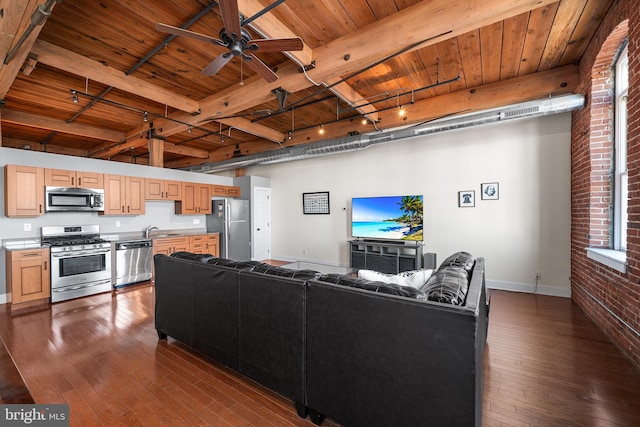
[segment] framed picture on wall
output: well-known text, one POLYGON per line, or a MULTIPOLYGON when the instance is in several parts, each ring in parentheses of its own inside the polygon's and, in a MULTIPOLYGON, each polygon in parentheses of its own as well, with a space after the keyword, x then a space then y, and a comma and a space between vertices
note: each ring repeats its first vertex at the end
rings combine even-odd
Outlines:
POLYGON ((481 200, 499 200, 499 182, 492 182, 490 183, 481 183, 481 200))
POLYGON ((303 214, 330 214, 329 192, 314 192, 312 193, 303 193, 303 214))
POLYGON ((459 207, 474 207, 475 205, 475 191, 473 190, 469 190, 465 191, 459 191, 458 194, 459 207))

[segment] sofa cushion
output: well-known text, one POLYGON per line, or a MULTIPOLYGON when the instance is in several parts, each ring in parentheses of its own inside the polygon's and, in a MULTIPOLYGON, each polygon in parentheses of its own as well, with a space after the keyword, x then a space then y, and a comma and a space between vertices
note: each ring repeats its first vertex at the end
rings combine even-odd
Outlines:
POLYGON ((193 261, 198 261, 202 263, 207 263, 211 259, 216 257, 212 255, 208 254, 198 254, 182 251, 178 251, 180 252, 175 252, 170 255, 171 257, 190 260, 193 261))
POLYGON ((469 273, 464 267, 456 265, 446 265, 443 267, 441 266, 429 279, 425 285, 420 290, 426 295, 426 299, 433 301, 458 305, 464 304, 468 288, 469 278, 469 273))
POLYGON ((424 285, 432 274, 433 270, 427 269, 421 269, 417 270, 414 270, 402 272, 398 274, 387 274, 371 270, 358 270, 358 277, 360 278, 387 283, 393 283, 404 286, 408 286, 419 289, 424 285))
POLYGON ((450 266, 458 266, 464 268, 468 272, 472 271, 475 261, 473 255, 467 252, 460 251, 453 254, 444 260, 441 264, 439 268, 450 266))
POLYGON ((350 287, 354 287, 371 291, 400 296, 418 299, 425 299, 425 294, 420 290, 407 286, 403 286, 391 283, 386 283, 379 281, 372 281, 356 277, 340 275, 341 274, 326 274, 318 277, 318 280, 350 287))

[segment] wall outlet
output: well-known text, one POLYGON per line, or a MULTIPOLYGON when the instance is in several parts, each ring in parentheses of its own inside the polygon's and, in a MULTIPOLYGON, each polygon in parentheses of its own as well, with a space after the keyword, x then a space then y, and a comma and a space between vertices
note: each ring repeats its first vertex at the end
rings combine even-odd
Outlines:
POLYGON ((540 272, 536 272, 535 275, 535 277, 536 281, 540 281, 542 276, 541 277, 541 273, 540 272))
POLYGON ((24 231, 31 231, 31 223, 24 223, 24 231))
POLYGON ((307 254, 307 250, 305 249, 302 250, 303 255, 306 255, 307 254))
POLYGON ((200 219, 193 219, 193 224, 196 225, 200 224, 200 219))
POLYGON ((121 222, 120 221, 116 221, 115 223, 115 227, 119 227, 121 226, 121 222))

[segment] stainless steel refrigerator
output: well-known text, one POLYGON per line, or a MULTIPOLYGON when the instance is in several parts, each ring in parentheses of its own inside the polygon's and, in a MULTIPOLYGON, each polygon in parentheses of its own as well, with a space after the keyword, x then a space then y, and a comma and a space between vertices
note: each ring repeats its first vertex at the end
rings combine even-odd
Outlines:
POLYGON ((251 257, 250 209, 249 200, 220 199, 222 200, 212 200, 212 214, 206 215, 206 224, 207 232, 220 232, 220 257, 227 258, 238 261, 249 261, 251 257))

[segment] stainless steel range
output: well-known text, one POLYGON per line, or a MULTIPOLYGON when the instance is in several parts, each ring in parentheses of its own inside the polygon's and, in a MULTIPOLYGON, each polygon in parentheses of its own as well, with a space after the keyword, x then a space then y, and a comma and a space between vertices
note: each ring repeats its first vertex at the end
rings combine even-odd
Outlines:
POLYGON ((111 281, 111 243, 100 238, 98 225, 83 225, 81 226, 46 226, 41 228, 41 236, 42 244, 50 246, 51 256, 51 302, 57 302, 112 290, 111 281))

